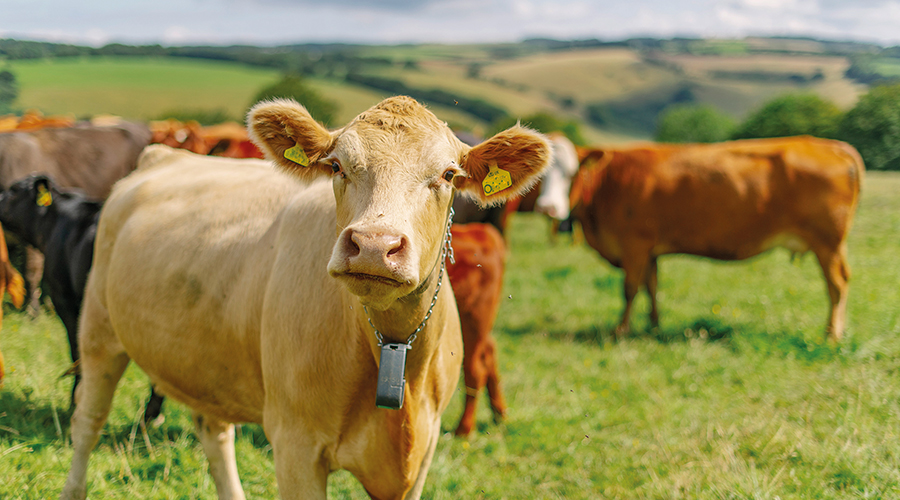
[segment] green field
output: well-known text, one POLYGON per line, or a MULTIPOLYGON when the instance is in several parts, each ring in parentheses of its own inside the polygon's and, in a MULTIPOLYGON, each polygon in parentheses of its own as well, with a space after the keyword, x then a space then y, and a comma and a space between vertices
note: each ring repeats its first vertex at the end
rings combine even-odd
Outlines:
POLYGON ((16 104, 22 109, 37 108, 48 114, 71 114, 79 118, 99 114, 111 114, 139 120, 153 119, 168 111, 182 109, 224 110, 236 119, 242 119, 254 96, 260 89, 277 81, 278 72, 233 64, 193 60, 138 58, 95 58, 91 59, 62 59, 15 61, 8 63, 19 82, 20 96, 16 104))
MULTIPOLYGON (((451 437, 464 402, 462 389, 444 415, 443 434, 426 485, 424 498, 558 499, 843 499, 900 497, 900 269, 900 175, 869 172, 864 183, 861 205, 848 245, 852 270, 847 337, 837 346, 822 342, 828 304, 821 272, 811 255, 791 263, 788 252, 778 250, 747 262, 727 263, 673 255, 660 260, 661 329, 647 332, 646 297, 639 297, 631 338, 615 343, 609 339, 622 308, 622 275, 585 246, 574 246, 564 237, 551 245, 545 220, 525 213, 513 217, 503 305, 495 328, 503 386, 510 408, 506 423, 493 425, 485 400, 479 409, 479 425, 468 441, 451 437)), ((71 380, 59 376, 67 369, 65 333, 56 318, 46 314, 35 321, 8 309, 0 339, 9 374, 0 395, 0 499, 43 499, 58 496, 71 458, 66 407, 71 380)), ((149 430, 136 424, 148 392, 147 378, 133 365, 120 385, 108 426, 89 469, 89 495, 103 499, 216 498, 186 408, 170 400, 164 407, 165 423, 149 430)), ((237 445, 239 467, 249 499, 276 497, 271 451, 260 428, 243 425, 237 445)), ((364 491, 349 473, 339 472, 331 476, 329 498, 367 498, 364 491)))

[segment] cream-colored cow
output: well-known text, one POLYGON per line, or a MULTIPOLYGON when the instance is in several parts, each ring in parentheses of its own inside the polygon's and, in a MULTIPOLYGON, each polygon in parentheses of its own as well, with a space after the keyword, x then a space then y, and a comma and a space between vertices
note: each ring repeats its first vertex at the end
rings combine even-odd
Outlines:
POLYGON ((493 204, 529 188, 545 166, 551 153, 544 136, 516 126, 473 148, 464 145, 434 115, 409 97, 392 97, 332 133, 314 121, 302 106, 282 100, 259 104, 249 114, 250 135, 284 174, 262 160, 236 160, 205 157, 152 145, 141 158, 138 171, 117 184, 102 213, 81 323, 82 381, 71 426, 75 457, 61 498, 85 498, 87 461, 108 413, 116 383, 132 358, 163 392, 188 404, 195 412, 195 421, 220 498, 244 498, 234 458, 233 422, 261 422, 272 445, 279 491, 284 499, 326 498, 326 476, 337 468, 351 470, 372 497, 383 499, 419 498, 439 435, 440 419, 458 380, 463 353, 455 301, 442 264, 454 187, 493 204), (375 328, 387 343, 409 345, 405 376, 405 399, 399 411, 375 407, 381 350, 375 328), (489 197, 484 191, 498 191, 505 170, 511 186, 489 197))

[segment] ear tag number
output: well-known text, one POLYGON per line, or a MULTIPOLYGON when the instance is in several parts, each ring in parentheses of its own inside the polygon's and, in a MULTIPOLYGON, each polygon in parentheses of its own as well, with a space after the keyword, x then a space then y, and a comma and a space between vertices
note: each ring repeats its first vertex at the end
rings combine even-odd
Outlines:
POLYGON ((402 408, 405 388, 405 368, 407 353, 410 346, 402 343, 382 344, 376 391, 376 407, 396 410, 402 408))
POLYGON ((482 183, 484 194, 488 196, 506 189, 510 187, 512 184, 510 173, 497 167, 496 163, 491 163, 489 172, 482 183))
POLYGON ((38 206, 45 207, 49 206, 52 202, 52 196, 45 186, 41 185, 42 186, 38 186, 38 194, 36 202, 38 206))
POLYGON ((310 161, 302 147, 298 143, 296 145, 284 151, 283 156, 287 159, 296 163, 306 168, 309 165, 310 161))

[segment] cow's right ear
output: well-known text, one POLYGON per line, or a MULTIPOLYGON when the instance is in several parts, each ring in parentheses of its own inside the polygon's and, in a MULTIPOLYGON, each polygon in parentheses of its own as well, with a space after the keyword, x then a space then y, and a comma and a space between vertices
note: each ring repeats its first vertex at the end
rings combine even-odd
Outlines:
POLYGON ((286 171, 304 178, 316 177, 322 175, 332 175, 331 169, 318 161, 333 150, 336 136, 321 124, 314 120, 306 109, 295 101, 287 99, 276 99, 258 103, 249 111, 247 121, 249 134, 254 143, 263 151, 267 158, 286 171))
POLYGON ((544 169, 548 166, 551 155, 551 147, 545 136, 533 130, 516 125, 471 148, 465 155, 460 163, 467 176, 456 183, 458 189, 474 198, 477 203, 483 207, 497 205, 513 197, 527 192, 538 180, 544 169))

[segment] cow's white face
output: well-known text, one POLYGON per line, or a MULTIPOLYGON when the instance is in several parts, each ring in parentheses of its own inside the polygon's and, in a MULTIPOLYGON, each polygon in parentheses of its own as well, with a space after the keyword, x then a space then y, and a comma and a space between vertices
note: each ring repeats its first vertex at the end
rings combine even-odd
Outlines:
MULTIPOLYGON (((476 197, 484 204, 499 203, 529 188, 547 163, 550 148, 541 134, 518 127, 503 132, 474 148, 470 148, 457 139, 446 125, 411 98, 397 97, 386 100, 360 115, 344 128, 330 132, 310 118, 305 109, 291 101, 276 101, 259 104, 251 110, 248 121, 252 137, 270 159, 301 176, 331 175, 336 200, 337 238, 327 271, 340 281, 367 306, 381 310, 423 286, 430 275, 438 269, 450 206, 456 189, 476 197), (482 183, 492 165, 510 174, 510 186, 494 195, 485 195, 482 183), (285 159, 285 152, 297 144, 304 151, 298 162, 285 159)), ((288 151, 288 157, 299 158, 288 151)))
POLYGON ((535 202, 535 211, 545 214, 557 220, 563 220, 569 217, 570 210, 569 201, 569 196, 572 180, 578 170, 579 164, 577 153, 573 144, 565 137, 557 136, 552 139, 552 160, 542 179, 540 196, 535 202))

